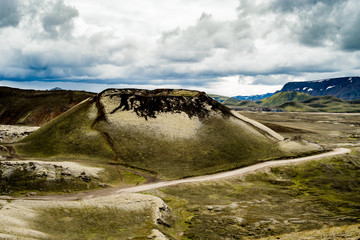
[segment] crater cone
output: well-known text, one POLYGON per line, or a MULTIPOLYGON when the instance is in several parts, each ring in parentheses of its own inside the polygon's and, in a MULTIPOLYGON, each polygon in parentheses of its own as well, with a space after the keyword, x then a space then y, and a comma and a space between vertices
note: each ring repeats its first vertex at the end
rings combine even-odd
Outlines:
POLYGON ((129 89, 108 89, 91 98, 87 99, 70 110, 47 124, 23 140, 16 148, 19 154, 24 157, 62 159, 74 158, 85 159, 97 162, 109 162, 146 171, 163 178, 169 179, 206 174, 227 170, 244 166, 267 160, 304 154, 321 150, 320 146, 302 141, 295 142, 287 140, 270 129, 257 122, 246 118, 215 101, 203 92, 187 90, 161 89, 153 90, 129 89))

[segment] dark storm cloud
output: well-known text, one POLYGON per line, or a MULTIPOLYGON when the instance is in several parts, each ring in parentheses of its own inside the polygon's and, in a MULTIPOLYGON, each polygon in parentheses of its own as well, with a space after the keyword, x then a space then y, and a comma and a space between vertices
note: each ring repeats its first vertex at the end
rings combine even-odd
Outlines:
POLYGON ((297 0, 293 1, 281 0, 276 0, 269 6, 272 10, 285 15, 278 15, 286 21, 286 17, 290 14, 298 17, 298 21, 295 23, 286 22, 293 29, 293 33, 297 35, 301 43, 311 46, 320 46, 333 45, 338 48, 344 50, 360 50, 360 32, 359 28, 360 20, 360 2, 356 0, 297 0))
POLYGON ((337 5, 337 4, 345 2, 344 0, 290 0, 292 1, 286 0, 276 0, 271 3, 271 7, 276 10, 284 12, 293 12, 301 10, 307 10, 320 5, 326 6, 326 8, 331 8, 337 5))
MULTIPOLYGON (((353 51, 360 50, 360 13, 358 10, 351 18, 346 26, 344 26, 342 33, 342 41, 341 45, 344 50, 353 51)), ((360 8, 360 3, 358 7, 360 8)))
POLYGON ((0 0, 0 28, 12 26, 12 27, 16 27, 19 23, 21 18, 21 15, 20 10, 18 6, 18 0, 0 0))

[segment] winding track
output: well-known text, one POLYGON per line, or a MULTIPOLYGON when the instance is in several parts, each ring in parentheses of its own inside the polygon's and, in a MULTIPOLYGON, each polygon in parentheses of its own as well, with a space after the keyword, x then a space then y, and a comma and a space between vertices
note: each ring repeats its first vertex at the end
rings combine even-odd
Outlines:
POLYGON ((222 179, 241 176, 261 170, 264 170, 273 167, 288 165, 293 165, 312 160, 317 160, 328 157, 344 154, 351 152, 351 150, 346 148, 337 148, 330 152, 323 153, 311 156, 299 158, 291 159, 278 160, 263 162, 249 166, 234 170, 215 174, 188 178, 184 179, 165 181, 137 186, 125 188, 117 187, 72 194, 31 197, 21 198, 27 200, 38 200, 61 201, 69 201, 78 200, 89 199, 124 193, 133 193, 156 189, 164 187, 186 183, 201 182, 222 179))

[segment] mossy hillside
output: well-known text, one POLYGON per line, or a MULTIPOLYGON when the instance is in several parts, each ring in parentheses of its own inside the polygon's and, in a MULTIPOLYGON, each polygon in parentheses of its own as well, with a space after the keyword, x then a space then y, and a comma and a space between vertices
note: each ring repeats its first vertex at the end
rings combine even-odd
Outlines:
POLYGON ((154 190, 149 192, 162 198, 170 207, 176 217, 177 224, 171 229, 173 236, 178 236, 182 232, 183 236, 176 239, 249 239, 322 228, 326 226, 339 226, 360 223, 360 150, 354 150, 351 154, 318 161, 314 161, 298 165, 272 168, 269 172, 262 172, 251 174, 245 178, 180 185, 154 190), (240 218, 245 220, 241 222, 235 220, 240 218))
POLYGON ((238 102, 236 106, 241 107, 259 107, 259 106, 256 102, 248 100, 242 100, 244 101, 240 101, 239 104, 238 102))
POLYGON ((66 90, 50 91, 24 90, 5 87, 0 87, 0 124, 11 124, 34 125, 39 126, 44 124, 68 110, 75 105, 87 98, 94 96, 96 94, 82 91, 64 91, 66 90))
POLYGON ((96 207, 86 206, 88 207, 76 208, 56 208, 42 209, 36 218, 30 222, 32 229, 48 234, 50 238, 55 240, 60 239, 113 239, 147 239, 147 236, 150 235, 152 229, 156 227, 152 221, 151 217, 152 213, 150 209, 145 209, 141 211, 129 211, 118 209, 114 207, 96 207))
POLYGON ((93 100, 87 100, 76 106, 69 111, 48 123, 41 128, 24 139, 18 144, 15 147, 20 156, 28 158, 51 158, 64 160, 65 159, 73 160, 78 159, 84 159, 88 161, 94 158, 97 162, 102 161, 108 161, 115 158, 115 156, 107 142, 100 132, 93 129, 93 124, 97 116, 97 110, 93 100))
POLYGON ((357 103, 353 104, 348 101, 343 100, 330 96, 323 96, 319 97, 314 97, 300 102, 290 101, 275 107, 283 109, 289 112, 325 112, 334 113, 338 112, 355 113, 360 112, 360 105, 357 103))
POLYGON ((228 105, 238 105, 241 101, 235 98, 230 98, 226 99, 223 103, 223 104, 228 105))
POLYGON ((293 101, 298 102, 305 100, 312 97, 311 95, 305 93, 293 92, 279 92, 268 98, 266 98, 260 101, 262 106, 277 106, 287 102, 293 101))
POLYGON ((230 97, 224 96, 213 94, 208 94, 208 96, 209 96, 217 101, 221 103, 225 103, 223 102, 225 101, 230 97))
POLYGON ((286 102, 278 106, 279 108, 283 109, 288 112, 318 112, 318 109, 311 107, 310 107, 305 104, 292 101, 288 102, 286 102))
POLYGON ((137 168, 150 170, 161 177, 168 178, 178 178, 190 176, 201 175, 236 168, 252 164, 266 159, 277 158, 284 155, 277 147, 276 143, 259 134, 254 134, 249 130, 227 120, 219 118, 212 118, 205 122, 194 137, 190 139, 168 139, 150 135, 144 132, 127 129, 115 128, 114 126, 103 121, 97 125, 97 129, 105 133, 113 144, 119 163, 137 168))
POLYGON ((331 96, 320 96, 314 97, 308 94, 299 92, 279 92, 270 97, 255 102, 253 101, 240 101, 236 99, 232 98, 227 98, 222 100, 222 103, 232 108, 256 108, 261 109, 261 107, 266 107, 284 110, 288 112, 340 112, 355 113, 360 112, 360 105, 358 101, 348 101, 331 96))
MULTIPOLYGON (((262 161, 284 157, 290 154, 281 152, 277 143, 255 129, 251 125, 234 118, 229 109, 210 98, 203 92, 179 90, 154 90, 110 89, 99 94, 96 98, 85 101, 42 127, 15 146, 18 154, 22 157, 33 159, 80 161, 84 162, 121 164, 127 167, 131 167, 146 171, 150 174, 157 175, 161 178, 172 179, 218 172, 249 165, 262 161), (149 119, 154 123, 159 113, 176 119, 179 114, 186 113, 185 121, 197 120, 200 127, 190 131, 195 135, 186 138, 186 136, 170 138, 160 136, 154 132, 149 132, 146 126, 149 119), (122 124, 121 120, 124 114, 135 122, 139 122, 141 126, 130 127, 122 124)), ((170 130, 172 122, 166 121, 170 130)))

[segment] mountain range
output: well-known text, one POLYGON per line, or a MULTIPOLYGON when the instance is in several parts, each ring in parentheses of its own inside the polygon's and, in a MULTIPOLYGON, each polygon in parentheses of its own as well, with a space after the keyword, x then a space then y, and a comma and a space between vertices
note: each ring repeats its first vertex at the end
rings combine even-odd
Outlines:
MULTIPOLYGON (((240 95, 231 97, 233 99, 244 101, 258 101, 263 99, 268 98, 275 94, 279 92, 297 92, 306 93, 312 96, 324 96, 329 95, 346 100, 353 100, 360 99, 360 77, 347 77, 335 78, 319 80, 312 81, 290 82, 286 83, 281 90, 274 93, 269 93, 258 95, 254 95, 244 96, 240 95)), ((214 99, 222 103, 229 98, 224 96, 211 94, 209 95, 214 98, 214 99)))
POLYGON ((342 77, 340 78, 336 78, 320 80, 313 81, 293 82, 286 83, 280 91, 283 92, 299 92, 306 93, 313 96, 324 96, 329 95, 346 100, 351 100, 360 99, 360 77, 342 77))
POLYGON ((241 100, 258 101, 265 98, 271 97, 274 93, 268 93, 259 95, 243 96, 234 96, 233 98, 240 100, 241 100))
POLYGON ((278 92, 271 96, 258 101, 240 100, 239 99, 220 96, 215 97, 225 105, 231 108, 238 110, 263 111, 278 111, 301 112, 341 112, 356 113, 360 112, 360 99, 356 100, 349 100, 349 101, 331 96, 311 96, 310 94, 301 92, 278 92))

